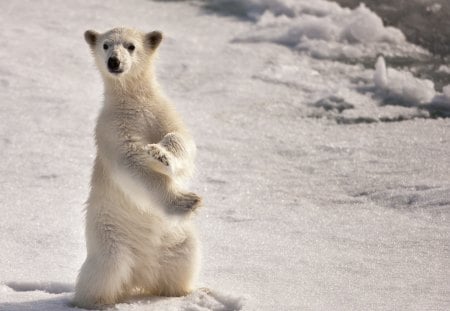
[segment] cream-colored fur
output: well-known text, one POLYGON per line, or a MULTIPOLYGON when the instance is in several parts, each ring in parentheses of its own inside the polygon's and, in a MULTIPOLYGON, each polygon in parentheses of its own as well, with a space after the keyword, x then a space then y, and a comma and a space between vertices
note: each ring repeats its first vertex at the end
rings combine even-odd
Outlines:
POLYGON ((105 100, 96 128, 97 155, 92 176, 90 197, 87 202, 86 227, 87 258, 81 269, 76 286, 74 304, 80 307, 91 308, 112 304, 133 294, 174 296, 185 295, 192 290, 199 264, 198 243, 194 228, 188 217, 199 205, 201 200, 197 195, 182 190, 183 181, 192 174, 195 151, 194 142, 174 109, 161 93, 155 81, 152 66, 153 55, 162 38, 160 32, 142 33, 133 29, 117 28, 102 34, 92 31, 85 32, 85 38, 92 50, 95 60, 104 80, 105 100))

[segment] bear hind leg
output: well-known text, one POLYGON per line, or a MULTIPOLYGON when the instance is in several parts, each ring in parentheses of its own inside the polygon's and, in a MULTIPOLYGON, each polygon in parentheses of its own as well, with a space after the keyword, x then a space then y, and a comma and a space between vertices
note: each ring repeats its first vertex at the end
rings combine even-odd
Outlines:
POLYGON ((80 271, 75 290, 75 295, 73 301, 73 305, 84 308, 96 308, 100 306, 111 305, 117 302, 125 293, 130 282, 132 270, 131 261, 124 256, 120 258, 112 256, 111 257, 98 255, 97 257, 92 256, 87 258, 80 271))
POLYGON ((161 260, 161 270, 158 287, 159 287, 160 295, 165 296, 183 296, 188 294, 193 290, 195 281, 198 273, 199 259, 197 240, 193 233, 190 233, 183 242, 175 245, 164 250, 161 260))

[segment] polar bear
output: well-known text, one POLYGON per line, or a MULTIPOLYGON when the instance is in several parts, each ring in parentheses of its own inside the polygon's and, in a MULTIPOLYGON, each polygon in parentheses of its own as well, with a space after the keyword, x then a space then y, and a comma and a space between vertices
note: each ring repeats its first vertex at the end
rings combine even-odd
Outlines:
POLYGON ((85 31, 85 39, 89 45, 104 82, 105 100, 97 122, 95 133, 97 152, 91 182, 91 189, 86 208, 86 234, 87 256, 78 276, 73 304, 85 308, 94 308, 116 303, 120 300, 135 294, 173 296, 185 295, 192 290, 199 264, 198 245, 195 229, 189 217, 200 206, 201 198, 195 194, 181 190, 183 182, 192 175, 196 147, 191 136, 171 104, 162 94, 156 82, 152 67, 154 54, 162 39, 162 34, 157 31, 147 33, 125 28, 116 28, 101 34, 91 30, 85 31))

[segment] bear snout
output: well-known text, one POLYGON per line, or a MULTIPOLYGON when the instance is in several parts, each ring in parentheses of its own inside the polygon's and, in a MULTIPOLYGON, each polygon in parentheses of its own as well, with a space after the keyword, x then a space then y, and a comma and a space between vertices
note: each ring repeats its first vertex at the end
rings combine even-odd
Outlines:
POLYGON ((116 57, 110 57, 108 60, 107 64, 108 68, 111 72, 120 72, 119 67, 120 69, 120 60, 116 57))

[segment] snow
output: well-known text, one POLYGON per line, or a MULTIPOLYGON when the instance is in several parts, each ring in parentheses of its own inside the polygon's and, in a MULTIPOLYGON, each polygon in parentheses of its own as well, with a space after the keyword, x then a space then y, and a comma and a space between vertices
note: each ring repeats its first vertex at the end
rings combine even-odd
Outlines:
POLYGON ((387 74, 386 63, 384 57, 380 56, 379 56, 375 65, 374 82, 375 86, 381 89, 386 89, 388 86, 388 79, 387 74))
POLYGON ((440 65, 437 71, 443 73, 450 74, 450 66, 442 65, 440 65))
POLYGON ((450 99, 450 85, 445 86, 443 88, 443 92, 445 96, 449 99, 450 99))
POLYGON ((92 134, 102 95, 102 84, 82 35, 86 29, 106 30, 122 24, 148 31, 160 28, 165 34, 157 62, 159 81, 190 127, 198 145, 197 173, 191 188, 205 198, 205 206, 196 217, 202 243, 203 258, 198 287, 207 287, 180 298, 142 297, 115 305, 115 310, 330 310, 330 306, 336 310, 448 310, 450 306, 450 221, 450 131, 448 86, 440 94, 430 82, 413 75, 409 69, 392 66, 400 58, 418 60, 429 52, 406 42, 399 31, 380 24, 381 19, 363 5, 353 11, 325 1, 254 0, 232 1, 87 1, 67 2, 17 1, 0 2, 0 20, 2 44, 0 51, 0 172, 0 310, 72 310, 70 304, 76 275, 84 259, 83 211, 95 149, 92 134))
POLYGON ((380 55, 376 63, 374 78, 375 86, 380 90, 389 93, 387 96, 395 96, 406 103, 411 104, 426 103, 431 102, 435 94, 434 84, 431 80, 415 78, 409 71, 400 71, 390 68, 387 70, 384 58, 380 55))
MULTIPOLYGON (((321 0, 312 2, 305 0, 294 1, 250 0, 239 1, 240 5, 246 7, 248 17, 257 21, 249 33, 236 39, 241 42, 272 42, 289 46, 317 57, 326 58, 349 58, 373 56, 376 50, 382 50, 386 53, 395 55, 401 52, 407 54, 408 47, 417 53, 427 53, 405 42, 405 38, 400 30, 390 27, 385 27, 380 17, 374 13, 362 4, 354 10, 343 8, 334 3, 321 0)), ((215 3, 221 3, 221 0, 216 0, 215 3)), ((237 0, 230 3, 237 3, 237 0)))
POLYGON ((435 3, 426 7, 427 12, 431 12, 435 14, 439 12, 442 8, 442 5, 438 3, 435 3))

